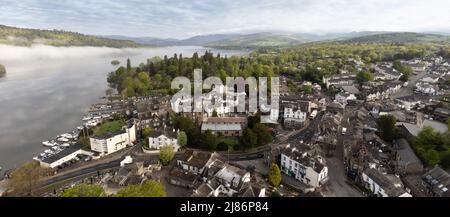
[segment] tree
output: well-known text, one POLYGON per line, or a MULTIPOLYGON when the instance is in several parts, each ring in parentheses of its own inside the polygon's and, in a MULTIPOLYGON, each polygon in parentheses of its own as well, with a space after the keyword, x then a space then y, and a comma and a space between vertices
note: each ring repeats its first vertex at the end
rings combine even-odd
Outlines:
POLYGON ((117 197, 166 197, 166 193, 164 187, 161 182, 153 181, 147 181, 140 185, 130 185, 118 191, 114 196, 117 197))
POLYGON ((0 65, 0 77, 4 76, 6 73, 6 69, 1 63, 0 65))
POLYGON ((372 73, 368 72, 360 71, 362 72, 357 73, 356 78, 357 83, 361 84, 371 81, 373 81, 374 77, 372 73))
POLYGON ((391 141, 397 138, 397 128, 395 127, 396 121, 395 117, 391 115, 382 115, 377 121, 378 129, 380 133, 381 138, 385 140, 386 141, 391 141))
POLYGON ((257 144, 260 145, 265 145, 271 142, 272 142, 273 139, 269 131, 268 127, 261 123, 256 123, 258 124, 255 124, 252 130, 256 135, 257 137, 257 144))
POLYGON ((178 134, 177 138, 178 144, 182 147, 186 147, 187 143, 187 136, 185 132, 184 131, 180 131, 178 134))
POLYGON ((209 130, 207 130, 207 131, 201 134, 201 137, 200 142, 202 147, 207 149, 214 150, 217 148, 218 142, 217 137, 209 130))
POLYGON ((120 61, 116 60, 112 60, 111 63, 111 65, 115 67, 119 65, 120 63, 120 61))
POLYGON ((168 165, 171 160, 172 160, 174 156, 174 152, 173 147, 172 145, 166 145, 160 148, 159 158, 162 164, 164 165, 168 165))
POLYGON ((281 172, 277 164, 273 163, 272 163, 269 170, 268 176, 269 184, 274 187, 278 187, 280 185, 282 177, 281 174, 281 172))
POLYGON ((131 66, 131 62, 129 58, 127 60, 127 71, 130 72, 132 67, 131 66))
POLYGON ((65 190, 61 195, 63 197, 98 197, 105 196, 105 192, 103 188, 101 186, 95 185, 85 184, 83 183, 71 188, 65 190))
POLYGON ((302 89, 305 94, 311 94, 313 91, 312 86, 310 85, 303 85, 302 89))
POLYGON ((144 128, 142 131, 142 137, 143 139, 147 139, 151 134, 152 132, 153 134, 154 130, 153 128, 144 128))
POLYGON ((257 142, 258 142, 258 138, 256 134, 249 128, 246 128, 243 132, 243 134, 241 138, 240 137, 240 142, 244 149, 250 149, 256 146, 257 142))
POLYGON ((11 175, 11 179, 9 183, 9 187, 17 194, 24 194, 29 196, 33 196, 33 191, 40 183, 42 177, 49 173, 49 170, 40 167, 38 162, 33 161, 25 163, 21 166, 13 171, 11 175))
POLYGON ((440 162, 439 153, 435 150, 431 149, 426 152, 426 163, 428 166, 432 166, 436 165, 440 162))

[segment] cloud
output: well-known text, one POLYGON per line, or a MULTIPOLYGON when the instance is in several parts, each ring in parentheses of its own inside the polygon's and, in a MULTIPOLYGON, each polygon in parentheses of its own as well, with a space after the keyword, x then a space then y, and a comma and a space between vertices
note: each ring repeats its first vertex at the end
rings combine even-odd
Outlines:
POLYGON ((450 2, 446 0, 346 0, 281 0, 277 1, 269 0, 243 0, 239 1, 217 0, 195 0, 191 1, 177 0, 131 0, 127 1, 93 0, 61 1, 27 0, 18 1, 12 0, 2 0, 0 19, 4 24, 52 29, 65 29, 92 34, 114 34, 136 36, 154 36, 166 38, 171 37, 181 38, 201 34, 221 32, 278 30, 293 31, 316 32, 380 30, 395 31, 417 31, 438 30, 450 31, 448 24, 450 20, 450 2))
POLYGON ((80 58, 109 56, 130 55, 130 56, 137 53, 138 49, 121 49, 101 47, 56 47, 36 44, 29 47, 22 47, 6 45, 0 45, 0 60, 4 62, 13 61, 28 61, 32 60, 35 61, 53 59, 69 59, 80 58))

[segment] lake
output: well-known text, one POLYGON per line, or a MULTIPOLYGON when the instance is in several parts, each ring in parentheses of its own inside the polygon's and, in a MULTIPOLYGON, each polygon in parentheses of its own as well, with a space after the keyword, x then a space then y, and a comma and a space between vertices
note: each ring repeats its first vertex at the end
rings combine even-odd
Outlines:
POLYGON ((13 168, 29 160, 45 149, 41 141, 52 139, 60 134, 71 131, 81 124, 81 118, 87 111, 90 105, 96 102, 105 95, 107 87, 106 77, 108 72, 113 71, 114 67, 109 63, 115 58, 125 65, 127 57, 131 59, 132 65, 137 65, 152 57, 165 55, 172 57, 174 53, 182 53, 184 57, 190 57, 195 51, 201 55, 207 50, 229 56, 236 55, 244 55, 249 52, 241 51, 218 50, 209 48, 193 46, 129 49, 98 48, 88 47, 69 47, 59 48, 39 45, 30 47, 19 47, 0 45, 0 63, 7 68, 7 76, 0 79, 0 164, 3 168, 2 174, 6 169, 13 168))

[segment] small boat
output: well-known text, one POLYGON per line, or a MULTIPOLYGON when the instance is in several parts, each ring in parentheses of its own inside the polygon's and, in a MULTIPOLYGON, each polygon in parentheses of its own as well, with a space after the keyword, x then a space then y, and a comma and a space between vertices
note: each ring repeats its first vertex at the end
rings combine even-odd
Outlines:
POLYGON ((57 139, 57 141, 62 142, 67 142, 70 140, 64 137, 61 137, 57 139))
POLYGON ((84 127, 82 126, 78 126, 77 129, 78 130, 80 131, 84 129, 84 127))
POLYGON ((90 116, 85 116, 81 119, 84 121, 87 121, 92 119, 92 117, 90 116))
POLYGON ((52 147, 56 145, 56 143, 47 141, 42 142, 43 145, 48 147, 52 147))
POLYGON ((69 147, 71 145, 68 143, 64 143, 60 145, 63 147, 69 147))

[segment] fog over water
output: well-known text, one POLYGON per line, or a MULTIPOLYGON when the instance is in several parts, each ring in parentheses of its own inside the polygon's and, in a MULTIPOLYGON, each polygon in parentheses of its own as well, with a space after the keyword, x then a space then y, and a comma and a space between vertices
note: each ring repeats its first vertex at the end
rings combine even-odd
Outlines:
POLYGON ((110 64, 111 60, 116 59, 120 61, 122 65, 126 63, 126 59, 130 58, 133 65, 137 65, 154 56, 171 56, 175 53, 182 53, 184 57, 190 57, 195 51, 202 55, 207 49, 215 53, 220 52, 222 56, 241 55, 247 53, 240 51, 225 51, 202 47, 191 46, 125 49, 86 47, 55 47, 40 45, 36 45, 29 47, 19 47, 4 45, 0 45, 0 63, 6 67, 7 73, 6 77, 0 78, 0 164, 3 168, 2 175, 4 170, 18 166, 22 163, 31 159, 46 148, 41 145, 42 141, 52 139, 60 134, 71 131, 81 123, 81 118, 91 104, 96 102, 104 95, 107 88, 106 76, 108 72, 113 71, 114 67, 110 64))

